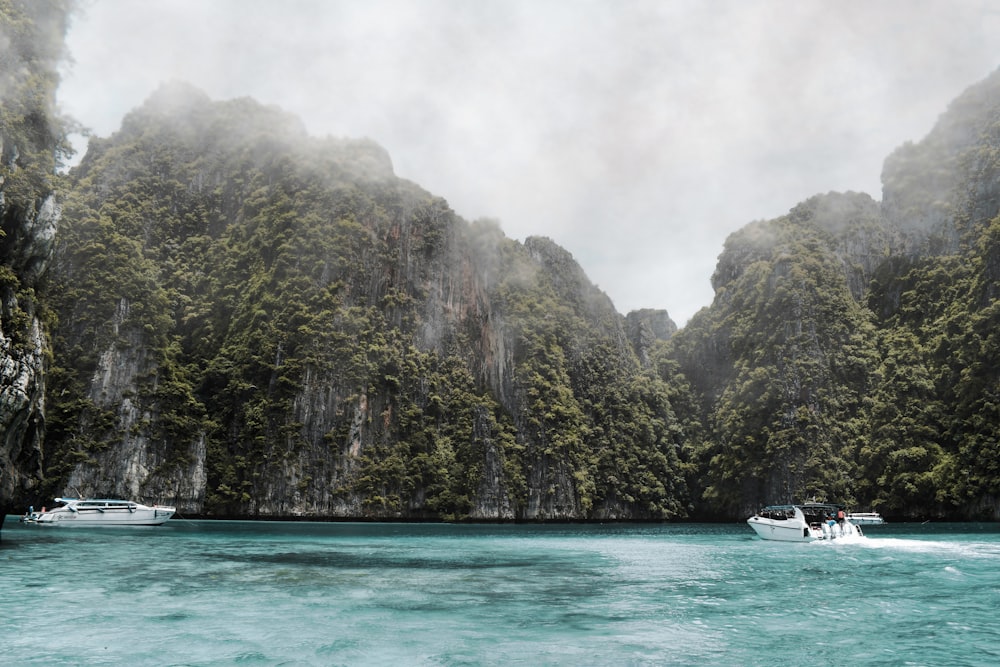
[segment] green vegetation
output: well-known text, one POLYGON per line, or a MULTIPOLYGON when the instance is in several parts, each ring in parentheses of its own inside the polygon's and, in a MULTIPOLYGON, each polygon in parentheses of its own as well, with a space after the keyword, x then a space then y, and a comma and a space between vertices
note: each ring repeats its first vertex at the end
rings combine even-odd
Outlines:
POLYGON ((751 223, 728 238, 713 281, 717 297, 667 342, 643 333, 641 317, 626 323, 567 252, 546 238, 511 241, 492 221, 465 222, 444 201, 395 176, 387 154, 373 142, 309 138, 296 118, 248 99, 214 102, 185 85, 166 86, 126 118, 113 138, 93 140, 82 163, 68 177, 58 175, 72 123, 54 113, 55 72, 70 2, 0 0, 0 141, 0 242, 0 324, 4 361, 34 360, 43 376, 27 415, 6 413, 1 482, 45 495, 73 483, 93 492, 139 492, 211 515, 493 520, 737 518, 773 501, 838 500, 893 515, 1000 519, 1000 114, 1000 73, 962 95, 924 142, 904 146, 886 161, 884 202, 853 193, 816 196, 777 219, 751 223), (53 192, 63 208, 53 250, 24 223, 52 213, 53 192), (20 456, 16 483, 7 448, 20 456), (43 328, 50 349, 34 350, 43 328))
MULTIPOLYGON (((714 280, 718 296, 684 330, 646 351, 647 367, 625 339, 623 319, 565 251, 545 238, 513 243, 491 221, 463 222, 444 203, 394 175, 383 151, 369 142, 308 139, 295 119, 245 100, 214 104, 197 91, 177 86, 164 89, 127 118, 114 140, 97 141, 73 176, 48 293, 59 319, 50 387, 49 471, 54 480, 101 466, 112 454, 140 445, 156 454, 147 485, 176 489, 192 466, 205 470, 204 511, 219 515, 332 515, 381 518, 664 519, 683 517, 739 517, 768 502, 834 498, 894 515, 992 516, 1000 482, 997 430, 998 218, 962 217, 960 235, 925 220, 934 251, 928 253, 919 226, 897 227, 867 195, 813 197, 779 219, 754 223, 729 237, 714 280), (95 377, 117 377, 98 387, 95 377)), ((899 177, 895 201, 905 201, 910 179, 899 177)))
POLYGON ((780 219, 752 224, 730 237, 716 276, 717 299, 672 340, 668 354, 691 381, 704 436, 685 443, 706 513, 736 516, 764 503, 818 499, 841 500, 896 516, 997 517, 996 497, 1000 490, 997 407, 1000 388, 997 336, 998 217, 963 222, 965 239, 946 249, 940 219, 905 240, 923 252, 891 252, 891 228, 860 215, 863 224, 832 229, 816 212, 845 204, 817 198, 780 219), (865 256, 882 254, 859 296, 851 290, 864 259, 845 254, 852 235, 884 239, 886 247, 863 247, 865 256), (929 238, 937 253, 925 254, 929 238))
POLYGON ((51 386, 50 474, 61 479, 89 464, 95 476, 104 456, 138 446, 149 448, 160 463, 145 485, 171 489, 205 442, 205 512, 223 515, 293 514, 447 518, 578 518, 602 515, 661 519, 685 514, 684 489, 666 384, 640 368, 622 335, 622 319, 565 252, 542 238, 523 245, 507 240, 490 222, 464 223, 442 201, 395 177, 381 149, 369 143, 307 139, 294 119, 246 100, 212 104, 199 91, 172 85, 129 116, 113 140, 95 141, 78 169, 64 211, 49 294, 59 319, 51 386), (94 377, 114 377, 98 389, 94 377))
POLYGON ((16 0, 0 0, 0 299, 4 307, 0 319, 0 332, 13 341, 20 354, 29 352, 29 329, 35 314, 35 284, 38 277, 36 264, 44 259, 31 246, 33 239, 26 238, 24 227, 38 217, 44 202, 58 187, 56 170, 72 152, 65 138, 74 124, 56 114, 55 94, 58 83, 57 67, 63 56, 63 37, 71 2, 57 0, 42 4, 16 0))
POLYGON ((29 0, 0 0, 0 517, 35 490, 41 475, 41 450, 45 432, 45 368, 49 358, 45 343, 45 328, 54 325, 54 314, 39 291, 51 248, 51 235, 59 219, 55 195, 62 183, 57 171, 71 151, 65 137, 74 125, 58 114, 55 103, 59 64, 64 54, 63 40, 71 6, 69 1, 34 2, 29 0))
MULTIPOLYGON (((693 380, 701 397, 701 416, 709 434, 700 442, 688 443, 690 459, 698 468, 706 502, 711 511, 732 515, 744 514, 770 502, 823 498, 855 500, 852 481, 856 476, 851 454, 861 430, 860 412, 875 359, 872 343, 875 331, 864 309, 851 298, 844 273, 835 257, 820 241, 816 230, 789 217, 745 228, 757 240, 766 237, 772 244, 769 255, 751 263, 738 277, 722 286, 714 308, 703 312, 673 341, 672 350, 685 376, 693 380), (713 344, 718 353, 708 377, 703 371, 704 344, 713 344)), ((727 244, 727 252, 736 252, 745 243, 737 233, 727 244)))

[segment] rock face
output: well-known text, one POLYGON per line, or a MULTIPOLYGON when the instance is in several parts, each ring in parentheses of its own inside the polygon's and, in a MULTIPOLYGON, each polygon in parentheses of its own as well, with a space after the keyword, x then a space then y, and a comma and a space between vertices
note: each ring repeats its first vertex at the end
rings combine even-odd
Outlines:
POLYGON ((51 254, 52 242, 61 211, 50 192, 41 200, 37 209, 18 204, 15 200, 0 196, 0 216, 2 220, 3 246, 0 261, 0 434, 0 516, 23 505, 24 500, 36 494, 41 480, 45 413, 45 381, 46 361, 49 345, 37 311, 34 291, 45 272, 51 254))
MULTIPOLYGON (((395 176, 386 152, 371 142, 309 138, 295 118, 245 99, 217 104, 189 86, 164 87, 126 118, 116 136, 95 142, 76 170, 56 248, 52 303, 61 321, 55 356, 66 366, 48 392, 62 419, 49 435, 63 489, 86 495, 115 494, 177 504, 182 513, 236 516, 313 516, 361 518, 580 519, 603 516, 662 518, 681 513, 669 485, 650 487, 636 467, 605 475, 598 453, 607 446, 629 451, 636 462, 652 455, 668 473, 679 465, 663 419, 642 437, 622 436, 646 404, 597 412, 589 409, 623 397, 642 370, 620 316, 568 252, 544 237, 511 242, 492 221, 465 222, 444 201, 395 176)), ((665 313, 644 318, 651 335, 668 335, 674 326, 665 313)), ((660 402, 659 380, 647 379, 660 402)))
POLYGON ((995 150, 989 149, 1000 142, 1000 78, 996 72, 991 77, 971 87, 952 103, 926 138, 916 144, 906 143, 886 159, 883 169, 883 215, 900 232, 904 252, 913 255, 940 255, 958 253, 977 225, 996 216, 1000 208, 1000 165, 995 150))
POLYGON ((0 214, 4 222, 3 265, 6 271, 6 281, 0 288, 0 304, 3 326, 0 330, 0 432, 4 433, 0 448, 0 497, 16 502, 22 500, 39 482, 41 475, 41 458, 44 421, 45 357, 48 343, 36 311, 36 304, 30 295, 45 272, 51 253, 52 243, 61 211, 50 193, 42 201, 37 210, 28 210, 0 198, 0 214))
POLYGON ((666 311, 661 309, 641 309, 627 313, 625 324, 628 339, 643 366, 648 366, 650 362, 650 353, 655 341, 668 341, 677 331, 677 326, 666 311))
POLYGON ((19 301, 10 289, 0 289, 0 299, 6 320, 12 312, 28 319, 27 325, 12 337, 0 332, 0 439, 0 497, 4 498, 0 506, 0 516, 23 506, 24 499, 33 496, 41 479, 42 467, 42 440, 44 429, 45 354, 47 345, 40 322, 30 305, 19 301))
POLYGON ((123 297, 113 316, 110 329, 115 342, 99 353, 97 365, 89 385, 88 399, 96 409, 114 415, 116 429, 121 438, 119 446, 94 452, 87 464, 74 467, 63 489, 69 495, 127 498, 176 499, 178 512, 192 513, 200 510, 205 491, 206 477, 205 467, 206 445, 205 438, 199 435, 187 444, 184 463, 177 465, 167 465, 173 444, 159 441, 145 425, 157 422, 161 417, 158 403, 145 401, 140 390, 148 378, 157 376, 157 361, 141 331, 126 324, 129 320, 131 304, 123 297), (88 473, 88 469, 99 474, 97 481, 88 473))
POLYGON ((49 263, 62 208, 55 197, 52 176, 65 147, 61 145, 62 122, 54 117, 54 96, 68 12, 66 2, 38 3, 13 0, 0 13, 0 151, 0 526, 6 513, 24 511, 27 500, 38 495, 42 480, 45 421, 46 368, 50 347, 37 295, 49 263))
POLYGON ((712 279, 715 301, 671 339, 671 353, 696 394, 707 436, 690 451, 703 476, 693 483, 706 489, 702 499, 709 515, 743 516, 764 504, 823 498, 853 501, 901 516, 998 517, 991 451, 995 441, 996 337, 985 333, 997 325, 997 215, 1000 210, 1000 132, 1000 71, 957 98, 923 142, 902 146, 885 161, 881 204, 859 193, 830 193, 810 198, 779 218, 751 223, 728 238, 712 279))

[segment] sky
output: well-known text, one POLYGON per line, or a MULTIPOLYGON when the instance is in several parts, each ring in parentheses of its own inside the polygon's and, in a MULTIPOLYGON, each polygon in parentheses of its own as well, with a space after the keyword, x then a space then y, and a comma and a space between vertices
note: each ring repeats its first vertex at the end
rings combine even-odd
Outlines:
POLYGON ((857 190, 880 200, 883 159, 903 143, 922 139, 956 96, 1000 67, 1000 3, 987 0, 280 0, 80 0, 66 39, 69 56, 57 97, 62 111, 102 138, 116 132, 125 114, 140 105, 164 82, 186 81, 218 100, 247 96, 292 112, 317 137, 371 138, 390 152, 396 174, 445 199, 463 219, 496 219, 508 237, 547 236, 568 250, 623 314, 638 308, 665 308, 679 326, 712 301, 711 277, 727 236, 751 221, 779 217, 815 193, 857 190))

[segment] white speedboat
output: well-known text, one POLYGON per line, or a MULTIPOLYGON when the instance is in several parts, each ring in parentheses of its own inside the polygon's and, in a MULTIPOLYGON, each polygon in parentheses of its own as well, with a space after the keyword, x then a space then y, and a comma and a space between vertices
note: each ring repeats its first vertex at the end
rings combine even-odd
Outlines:
POLYGON ((143 526, 162 525, 176 513, 175 507, 157 505, 149 506, 131 501, 112 499, 95 499, 55 498, 56 502, 61 504, 55 508, 38 512, 31 511, 22 519, 26 522, 45 525, 80 526, 143 526))
POLYGON ((853 512, 848 514, 847 517, 854 525, 882 525, 886 523, 879 513, 875 512, 853 512))
POLYGON ((843 506, 823 503, 808 503, 799 505, 776 505, 765 507, 746 521, 762 539, 795 542, 809 542, 817 540, 829 540, 864 536, 861 529, 847 518, 843 506))

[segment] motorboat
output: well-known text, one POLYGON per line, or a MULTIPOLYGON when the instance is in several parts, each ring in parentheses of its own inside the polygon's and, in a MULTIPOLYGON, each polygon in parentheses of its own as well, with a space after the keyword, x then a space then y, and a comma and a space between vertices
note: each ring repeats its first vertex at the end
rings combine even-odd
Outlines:
POLYGON ((808 503, 789 505, 773 505, 765 507, 746 521, 762 539, 779 541, 798 542, 863 537, 862 530, 847 517, 843 505, 824 503, 808 503))
POLYGON ((25 522, 43 525, 79 526, 148 526, 161 525, 170 519, 176 512, 175 507, 159 505, 148 506, 137 502, 117 499, 86 499, 61 497, 54 499, 59 505, 51 509, 36 512, 31 510, 21 519, 25 522))
POLYGON ((847 517, 854 525, 882 525, 886 523, 882 516, 876 512, 853 512, 848 514, 847 517))

